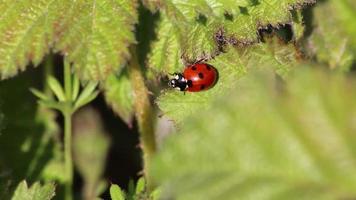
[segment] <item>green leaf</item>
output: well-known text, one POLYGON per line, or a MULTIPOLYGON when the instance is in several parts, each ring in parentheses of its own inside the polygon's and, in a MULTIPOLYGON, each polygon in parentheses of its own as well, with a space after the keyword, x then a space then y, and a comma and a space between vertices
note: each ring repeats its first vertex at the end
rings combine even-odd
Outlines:
POLYGON ((15 200, 50 200, 55 194, 55 188, 54 184, 50 183, 46 184, 42 186, 38 182, 34 184, 29 188, 27 185, 26 181, 22 181, 17 187, 12 198, 10 199, 15 200))
POLYGON ((356 15, 355 11, 356 7, 356 2, 349 0, 330 0, 328 1, 319 3, 313 10, 313 31, 306 45, 306 48, 311 55, 316 57, 319 62, 327 63, 330 68, 348 72, 356 58, 356 23, 355 21, 356 15))
POLYGON ((237 50, 232 48, 209 63, 216 67, 219 73, 219 77, 218 81, 214 87, 204 92, 192 93, 188 92, 186 93, 178 92, 170 89, 161 94, 156 102, 165 115, 172 119, 177 123, 179 123, 192 114, 206 109, 210 107, 213 100, 218 97, 230 92, 232 88, 238 84, 239 78, 245 76, 248 71, 261 68, 269 68, 274 69, 277 73, 283 77, 287 76, 288 71, 294 67, 298 62, 296 59, 297 52, 292 44, 284 45, 279 44, 280 42, 275 38, 271 38, 268 43, 262 44, 256 44, 242 50, 237 50))
POLYGON ((72 79, 73 81, 72 96, 72 101, 76 101, 77 98, 79 94, 80 86, 80 81, 77 75, 75 74, 74 74, 72 79))
POLYGON ((113 200, 125 200, 125 195, 118 185, 114 184, 112 184, 110 188, 110 195, 112 199, 113 200))
POLYGON ((145 179, 142 177, 138 179, 136 186, 136 192, 135 190, 136 195, 140 194, 140 193, 144 192, 146 185, 145 179))
POLYGON ((156 188, 155 190, 151 192, 150 197, 150 199, 155 200, 159 200, 161 195, 161 189, 160 188, 156 188))
POLYGON ((38 65, 46 53, 48 53, 50 45, 53 43, 55 35, 53 28, 53 25, 58 23, 59 17, 61 15, 58 8, 63 4, 69 4, 52 0, 42 0, 20 1, 5 0, 1 2, 0 11, 1 15, 0 20, 0 79, 16 75, 18 71, 23 71, 28 63, 32 62, 36 65, 38 65))
MULTIPOLYGON (((220 51, 216 38, 221 32, 224 42, 239 46, 245 46, 258 41, 258 30, 269 25, 277 27, 281 24, 293 24, 297 23, 302 24, 293 17, 293 13, 300 10, 304 5, 315 2, 314 0, 281 0, 259 1, 250 1, 242 0, 238 1, 226 0, 197 0, 186 2, 168 0, 157 2, 157 6, 163 10, 157 30, 157 40, 153 43, 151 52, 149 58, 149 66, 156 72, 172 73, 175 71, 181 71, 183 66, 180 63, 179 59, 181 55, 185 56, 187 61, 194 61, 202 58, 210 58, 216 56, 220 51)), ((299 36, 300 36, 300 27, 293 26, 299 36)))
POLYGON ((122 120, 126 122, 127 124, 131 124, 132 122, 133 117, 134 113, 133 100, 132 87, 126 71, 118 76, 112 75, 108 77, 104 84, 104 95, 107 103, 109 104, 116 114, 118 114, 122 120))
POLYGON ((33 94, 38 98, 39 98, 39 99, 44 101, 49 100, 49 97, 45 94, 39 90, 35 88, 30 88, 30 90, 32 93, 33 94))
POLYGON ((67 0, 71 5, 67 8, 65 17, 59 27, 64 29, 60 33, 60 40, 56 43, 55 48, 67 54, 69 61, 73 63, 74 67, 78 71, 82 78, 87 79, 103 80, 114 71, 119 71, 129 56, 128 46, 135 42, 134 35, 134 25, 137 21, 137 13, 136 8, 138 4, 136 0, 109 1, 103 0, 86 0, 72 1, 67 0))
POLYGON ((83 179, 84 183, 83 196, 89 199, 94 199, 97 194, 97 187, 101 180, 105 167, 106 159, 108 150, 110 146, 110 141, 106 134, 101 120, 98 113, 93 109, 88 108, 84 108, 75 114, 73 120, 73 155, 74 163, 78 171, 81 175, 83 179))
POLYGON ((58 100, 63 102, 67 100, 66 99, 63 88, 60 83, 55 77, 51 76, 49 76, 48 79, 48 84, 50 88, 56 96, 58 99, 58 100))
POLYGON ((354 122, 356 115, 356 86, 354 76, 350 79, 345 76, 314 69, 308 68, 300 68, 287 78, 285 83, 280 82, 273 73, 263 70, 250 74, 239 80, 239 84, 230 93, 217 98, 213 106, 209 108, 202 109, 186 119, 179 133, 171 136, 165 143, 152 163, 150 173, 154 182, 163 186, 161 199, 301 199, 332 199, 355 198, 356 176, 356 141, 354 135, 356 128, 354 122))
POLYGON ((64 104, 60 102, 58 102, 54 100, 39 100, 41 101, 37 102, 45 107, 55 109, 60 110, 60 111, 64 109, 64 104))
POLYGON ((37 65, 40 63, 44 55, 47 54, 52 46, 58 51, 68 56, 69 61, 73 63, 75 68, 82 78, 87 79, 105 79, 111 72, 119 70, 129 57, 128 46, 135 42, 134 35, 134 25, 137 21, 137 13, 136 8, 139 3, 135 0, 109 1, 105 0, 64 0, 60 1, 52 0, 37 0, 21 1, 3 0, 0 6, 0 42, 0 78, 5 78, 16 75, 18 71, 23 71, 30 61, 37 65))
POLYGON ((74 106, 74 110, 76 110, 82 106, 88 103, 93 100, 97 96, 99 92, 95 90, 98 84, 98 82, 94 81, 90 81, 84 88, 81 92, 74 106))

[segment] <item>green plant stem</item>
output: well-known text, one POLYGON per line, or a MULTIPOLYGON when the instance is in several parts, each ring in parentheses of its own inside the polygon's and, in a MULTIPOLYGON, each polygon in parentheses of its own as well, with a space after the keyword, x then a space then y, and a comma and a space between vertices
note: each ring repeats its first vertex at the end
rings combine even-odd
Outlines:
POLYGON ((72 132, 71 127, 72 129, 71 118, 71 113, 65 113, 64 116, 64 137, 65 165, 65 170, 67 178, 67 181, 65 185, 65 199, 67 200, 71 200, 72 198, 72 190, 73 174, 73 170, 72 153, 71 149, 72 145, 72 132))
POLYGON ((65 165, 65 169, 67 178, 67 182, 65 186, 65 199, 67 200, 71 200, 72 198, 72 194, 73 174, 73 170, 72 149, 72 126, 71 122, 72 116, 72 104, 71 95, 72 91, 71 84, 71 73, 70 64, 65 58, 64 63, 64 86, 66 98, 66 103, 65 107, 63 111, 64 121, 64 137, 65 165))
POLYGON ((134 104, 136 117, 138 124, 140 135, 140 141, 143 153, 144 170, 144 174, 147 180, 147 183, 149 183, 148 176, 149 178, 148 171, 149 162, 156 151, 156 142, 154 132, 154 118, 152 106, 149 99, 148 89, 146 88, 143 76, 138 62, 135 48, 131 48, 131 52, 132 58, 129 65, 128 70, 130 78, 131 83, 133 88, 134 98, 134 104))
POLYGON ((65 57, 64 62, 64 84, 65 94, 68 102, 72 101, 71 100, 72 87, 71 84, 72 86, 71 80, 72 78, 71 73, 71 69, 70 64, 66 59, 65 57))

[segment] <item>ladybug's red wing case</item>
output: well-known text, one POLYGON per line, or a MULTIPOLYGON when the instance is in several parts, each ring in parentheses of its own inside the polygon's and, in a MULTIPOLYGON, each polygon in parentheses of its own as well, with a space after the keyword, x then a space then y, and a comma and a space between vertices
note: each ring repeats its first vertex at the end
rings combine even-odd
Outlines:
POLYGON ((187 91, 192 92, 196 92, 209 89, 210 88, 214 86, 216 82, 218 77, 218 73, 216 69, 212 66, 208 64, 204 63, 198 63, 188 66, 183 73, 184 78, 188 81, 187 82, 188 86, 187 91))

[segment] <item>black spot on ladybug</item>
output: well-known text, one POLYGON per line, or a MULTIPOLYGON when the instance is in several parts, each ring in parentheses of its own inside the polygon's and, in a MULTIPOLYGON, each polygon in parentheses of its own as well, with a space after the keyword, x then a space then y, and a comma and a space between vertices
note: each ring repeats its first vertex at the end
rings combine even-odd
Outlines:
POLYGON ((203 79, 204 77, 203 73, 199 72, 198 75, 200 79, 203 79))
POLYGON ((200 90, 204 90, 205 89, 205 85, 201 85, 200 90))
POLYGON ((188 80, 187 83, 188 87, 192 87, 193 85, 192 80, 188 80))
POLYGON ((206 68, 209 72, 211 69, 212 68, 208 65, 206 65, 206 68))
POLYGON ((196 70, 197 69, 196 66, 192 66, 191 68, 192 70, 196 70))

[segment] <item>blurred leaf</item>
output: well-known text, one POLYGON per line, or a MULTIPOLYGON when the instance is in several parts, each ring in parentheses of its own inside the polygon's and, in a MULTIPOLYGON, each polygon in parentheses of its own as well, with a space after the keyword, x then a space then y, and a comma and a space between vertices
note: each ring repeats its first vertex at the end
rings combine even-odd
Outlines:
POLYGON ((132 123, 133 115, 134 115, 133 100, 132 87, 126 71, 125 70, 122 74, 121 72, 119 76, 112 75, 108 77, 104 84, 104 93, 106 101, 112 108, 116 114, 118 114, 123 121, 130 125, 132 123))
POLYGON ((55 94, 59 101, 66 101, 66 99, 63 88, 59 81, 54 77, 53 76, 49 76, 48 79, 48 84, 53 93, 55 94))
POLYGON ((0 85, 0 112, 3 117, 0 127, 0 166, 9 174, 9 178, 15 184, 25 178, 31 182, 36 181, 51 158, 57 144, 52 140, 58 130, 55 120, 56 117, 54 113, 42 108, 36 102, 35 96, 30 92, 28 88, 33 87, 38 87, 37 83, 38 79, 34 78, 39 71, 29 70, 12 79, 2 81, 0 85), (21 148, 27 146, 26 148, 21 148))
POLYGON ((35 88, 30 88, 30 90, 32 93, 33 94, 38 98, 39 98, 39 99, 44 101, 50 99, 45 95, 47 94, 45 94, 41 91, 35 88))
POLYGON ((230 92, 232 88, 238 84, 238 80, 245 75, 248 71, 260 68, 265 68, 270 67, 283 77, 287 76, 288 71, 294 67, 297 62, 296 58, 298 53, 292 44, 283 45, 275 38, 267 38, 268 42, 266 43, 256 44, 242 50, 230 48, 228 51, 210 62, 218 71, 219 75, 218 81, 214 87, 204 92, 192 93, 188 92, 184 94, 184 93, 169 89, 159 96, 157 103, 164 114, 178 123, 182 122, 187 117, 194 113, 205 110, 211 106, 211 102, 216 98, 230 92))
POLYGON ((293 40, 298 41, 305 38, 303 38, 305 32, 305 28, 303 18, 302 12, 301 10, 297 10, 299 11, 292 12, 292 18, 293 20, 291 24, 292 25, 293 35, 294 36, 293 40))
POLYGON ((86 108, 81 110, 74 116, 73 125, 74 129, 73 148, 73 156, 75 165, 82 176, 84 180, 84 189, 83 191, 84 199, 95 199, 97 192, 97 187, 101 181, 102 175, 104 171, 105 167, 107 152, 110 144, 109 140, 105 134, 104 128, 102 127, 102 123, 98 113, 92 109, 86 108))
POLYGON ((82 101, 78 101, 75 103, 74 110, 76 110, 92 101, 98 96, 99 92, 100 91, 93 91, 90 95, 85 98, 81 99, 80 100, 82 101))
POLYGON ((159 200, 160 198, 161 193, 161 189, 160 188, 156 188, 150 195, 150 199, 155 200, 159 200))
POLYGON ((50 200, 55 194, 55 188, 54 184, 50 183, 41 186, 38 182, 34 184, 29 188, 27 185, 26 181, 22 181, 17 187, 13 196, 11 199, 14 200, 50 200))
POLYGON ((72 101, 76 101, 77 98, 79 94, 80 86, 80 81, 77 75, 75 74, 74 73, 72 78, 73 82, 72 95, 72 101))
POLYGON ((97 185, 95 193, 97 197, 98 195, 98 197, 104 192, 105 192, 108 187, 108 182, 105 180, 101 180, 103 181, 100 181, 97 185))
POLYGON ((150 174, 156 183, 163 186, 162 199, 284 199, 356 199, 356 193, 354 189, 356 185, 356 86, 355 81, 340 75, 318 70, 300 68, 287 78, 284 86, 280 82, 276 82, 274 73, 266 72, 262 70, 253 77, 251 73, 240 80, 237 87, 228 94, 218 98, 212 107, 202 109, 191 117, 185 119, 179 134, 172 136, 164 145, 151 166, 150 174))
POLYGON ((136 189, 135 193, 138 194, 142 193, 143 192, 144 192, 146 185, 145 179, 142 177, 140 178, 139 178, 136 185, 136 189))
POLYGON ((345 72, 350 69, 354 60, 356 59, 356 37, 355 39, 356 31, 356 23, 354 19, 356 18, 356 2, 351 0, 329 0, 327 1, 318 3, 313 10, 313 31, 307 44, 306 47, 310 54, 315 55, 318 61, 326 63, 333 69, 335 68, 345 72))
POLYGON ((181 55, 185 55, 187 61, 194 61, 200 58, 211 58, 220 52, 216 40, 219 32, 223 33, 219 39, 232 44, 240 46, 244 46, 258 41, 258 29, 271 25, 277 27, 281 24, 286 24, 297 23, 293 18, 291 10, 296 11, 300 10, 305 4, 310 4, 316 2, 313 0, 286 0, 252 1, 246 0, 234 1, 228 0, 180 1, 169 0, 165 1, 157 1, 156 3, 163 11, 157 30, 157 40, 153 43, 151 52, 149 58, 149 65, 155 72, 172 73, 176 71, 181 71, 183 67, 180 63, 179 59, 181 55))
POLYGON ((137 13, 136 8, 138 4, 136 0, 109 1, 103 0, 92 0, 88 1, 82 0, 67 0, 57 1, 37 0, 21 1, 5 0, 1 2, 0 11, 2 14, 0 18, 0 58, 0 78, 5 78, 15 75, 19 70, 24 70, 26 65, 31 61, 36 65, 39 64, 43 57, 49 50, 51 46, 62 53, 68 55, 69 59, 80 74, 83 79, 105 79, 111 72, 119 70, 122 65, 130 55, 127 47, 135 41, 133 31, 134 25, 137 21, 137 13))
POLYGON ((98 94, 98 91, 95 91, 96 86, 97 88, 98 82, 94 81, 91 81, 87 83, 87 84, 84 88, 80 93, 78 98, 76 102, 75 101, 74 109, 77 109, 93 100, 98 94))
POLYGON ((125 196, 123 192, 121 190, 119 186, 115 184, 112 184, 110 188, 110 195, 112 199, 113 200, 125 200, 125 196))
POLYGON ((44 180, 49 181, 55 181, 58 183, 65 183, 66 179, 66 177, 64 167, 63 159, 60 159, 63 157, 54 156, 45 167, 42 172, 41 174, 41 178, 44 180))

